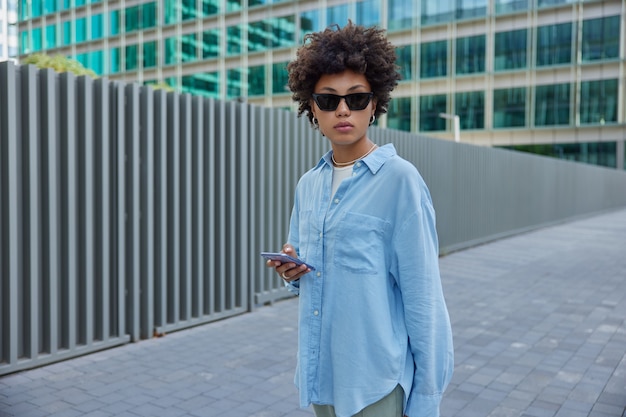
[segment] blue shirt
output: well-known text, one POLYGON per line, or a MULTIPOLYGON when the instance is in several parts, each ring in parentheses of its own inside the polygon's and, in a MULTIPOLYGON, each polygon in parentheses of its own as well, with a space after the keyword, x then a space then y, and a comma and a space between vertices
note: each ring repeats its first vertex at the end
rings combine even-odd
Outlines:
POLYGON ((411 417, 439 417, 439 404, 453 371, 453 349, 450 323, 441 285, 438 262, 438 242, 431 198, 426 185, 414 166, 397 155, 395 147, 389 144, 379 148, 353 166, 353 175, 343 181, 331 200, 332 171, 331 151, 326 154, 315 167, 303 175, 296 188, 288 242, 292 244, 301 258, 317 268, 287 287, 299 295, 299 342, 295 382, 299 390, 301 408, 311 404, 333 404, 338 417, 349 417, 384 397, 400 383, 405 391, 405 414, 411 417))

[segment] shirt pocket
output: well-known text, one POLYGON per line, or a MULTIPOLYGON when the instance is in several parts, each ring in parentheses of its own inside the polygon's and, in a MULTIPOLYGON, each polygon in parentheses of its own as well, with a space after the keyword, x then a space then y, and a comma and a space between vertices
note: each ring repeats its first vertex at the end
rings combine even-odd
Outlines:
POLYGON ((385 235, 387 223, 382 219, 369 215, 357 213, 347 213, 338 226, 336 239, 333 243, 334 247, 334 265, 341 271, 368 275, 375 274, 384 269, 385 257, 385 235))

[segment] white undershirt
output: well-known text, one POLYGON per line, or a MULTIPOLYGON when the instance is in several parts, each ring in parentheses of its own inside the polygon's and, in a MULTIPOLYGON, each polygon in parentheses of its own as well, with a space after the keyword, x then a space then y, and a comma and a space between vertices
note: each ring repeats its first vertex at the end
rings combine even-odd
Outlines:
POLYGON ((332 187, 331 198, 333 197, 337 190, 341 182, 345 179, 351 176, 353 167, 352 165, 344 167, 333 167, 332 187))

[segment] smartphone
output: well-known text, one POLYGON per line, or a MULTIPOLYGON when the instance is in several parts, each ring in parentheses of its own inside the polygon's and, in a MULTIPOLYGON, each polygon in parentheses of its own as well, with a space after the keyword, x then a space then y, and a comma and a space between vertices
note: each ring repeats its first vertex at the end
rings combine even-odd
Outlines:
POLYGON ((315 270, 315 267, 306 263, 300 259, 292 257, 284 253, 280 252, 261 252, 261 256, 267 259, 272 260, 277 260, 283 263, 290 263, 288 262, 295 263, 297 266, 305 264, 310 270, 315 270))

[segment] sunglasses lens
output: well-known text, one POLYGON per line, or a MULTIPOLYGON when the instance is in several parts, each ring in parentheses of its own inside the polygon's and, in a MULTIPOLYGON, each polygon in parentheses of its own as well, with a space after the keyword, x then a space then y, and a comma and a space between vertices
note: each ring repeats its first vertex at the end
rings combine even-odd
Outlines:
POLYGON ((356 93, 354 94, 346 95, 345 99, 349 109, 354 110, 362 110, 367 107, 370 101, 371 97, 371 93, 356 93))
POLYGON ((321 111, 334 111, 338 106, 342 98, 345 99, 347 107, 351 110, 362 110, 366 108, 370 101, 374 93, 356 93, 343 96, 332 94, 313 94, 313 97, 321 111))
POLYGON ((336 109, 341 99, 339 96, 330 94, 319 94, 314 96, 317 104, 321 111, 332 111, 336 109))

